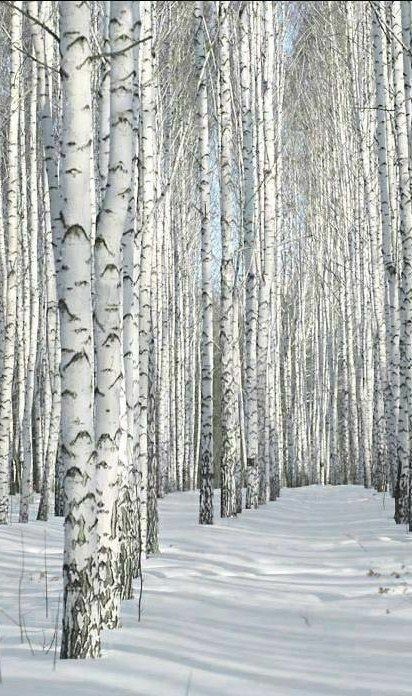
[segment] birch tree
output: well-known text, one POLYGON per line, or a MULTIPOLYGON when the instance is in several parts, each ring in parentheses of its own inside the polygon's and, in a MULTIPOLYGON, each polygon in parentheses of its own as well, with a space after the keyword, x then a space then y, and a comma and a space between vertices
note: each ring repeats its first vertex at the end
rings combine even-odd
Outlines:
POLYGON ((199 186, 202 250, 202 355, 202 393, 200 471, 200 507, 199 520, 201 524, 213 524, 213 355, 213 311, 212 278, 212 239, 210 201, 209 117, 207 85, 207 68, 205 48, 203 2, 196 2, 194 16, 196 25, 195 30, 195 42, 198 84, 197 102, 198 132, 199 186))
POLYGON ((8 522, 9 498, 9 479, 10 435, 12 420, 12 392, 14 368, 14 353, 16 329, 17 280, 19 227, 19 187, 18 146, 19 120, 21 53, 21 41, 22 21, 21 17, 22 2, 16 2, 12 9, 11 22, 11 45, 12 43, 10 70, 10 111, 7 155, 8 157, 7 208, 8 218, 6 231, 7 235, 7 253, 6 262, 7 280, 6 284, 3 352, 1 382, 0 419, 0 524, 8 522))
POLYGON ((109 29, 111 61, 110 80, 110 148, 107 185, 97 223, 95 249, 95 317, 94 321, 96 368, 95 409, 97 522, 99 565, 101 627, 113 628, 119 624, 121 568, 129 551, 128 543, 127 512, 124 516, 122 507, 127 506, 129 483, 127 453, 121 419, 121 403, 124 386, 124 372, 122 342, 122 270, 121 243, 125 227, 131 184, 133 114, 132 99, 133 53, 128 49, 133 41, 133 15, 131 2, 111 1, 109 29))
POLYGON ((221 373, 222 425, 221 495, 221 517, 231 517, 236 515, 236 499, 235 476, 238 428, 237 417, 237 400, 235 379, 233 327, 235 273, 234 264, 233 229, 232 150, 232 126, 230 60, 230 2, 219 2, 219 56, 220 78, 220 119, 221 141, 220 163, 221 171, 221 224, 222 246, 221 275, 221 309, 220 332, 221 373))
POLYGON ((62 127, 60 187, 62 200, 61 219, 63 230, 61 245, 61 295, 60 300, 62 407, 61 447, 65 474, 64 482, 66 505, 65 521, 63 622, 61 658, 95 657, 100 654, 99 588, 96 553, 97 548, 95 457, 93 411, 94 386, 93 365, 93 336, 91 282, 92 253, 91 242, 91 214, 89 186, 90 164, 90 135, 92 127, 90 77, 90 6, 76 0, 60 4, 61 67, 64 109, 62 127))

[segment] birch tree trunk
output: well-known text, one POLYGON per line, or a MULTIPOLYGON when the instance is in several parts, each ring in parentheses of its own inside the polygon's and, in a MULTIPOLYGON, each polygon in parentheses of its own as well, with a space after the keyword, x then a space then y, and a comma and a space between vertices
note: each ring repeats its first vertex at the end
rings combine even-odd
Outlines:
POLYGON ((235 517, 237 508, 235 474, 237 450, 237 440, 239 436, 237 413, 238 409, 235 370, 233 324, 235 275, 234 268, 233 227, 234 223, 232 171, 232 136, 230 45, 230 2, 220 1, 219 8, 220 32, 219 37, 220 95, 220 118, 221 140, 220 165, 221 169, 221 225, 222 247, 221 274, 221 313, 220 326, 222 426, 221 483, 221 517, 235 517))
POLYGON ((18 156, 20 77, 22 55, 20 50, 22 25, 21 14, 22 2, 15 2, 12 10, 11 21, 11 43, 12 47, 10 69, 10 113, 7 156, 8 160, 7 201, 8 220, 6 229, 7 251, 7 283, 5 313, 5 322, 1 384, 0 415, 0 524, 4 524, 8 521, 9 499, 9 483, 10 431, 12 424, 12 393, 15 355, 17 292, 19 222, 19 179, 18 156))
POLYGON ((244 173, 243 178, 243 218, 244 264, 246 279, 245 316, 246 323, 245 380, 246 447, 247 464, 246 483, 246 508, 258 508, 258 464, 257 460, 258 448, 257 430, 256 369, 257 313, 256 245, 258 240, 255 230, 254 217, 254 196, 253 125, 251 102, 251 66, 252 58, 249 41, 251 23, 250 18, 250 2, 242 5, 240 17, 241 62, 240 69, 242 120, 243 141, 242 148, 242 156, 244 173))
POLYGON ((121 584, 131 584, 131 578, 124 578, 124 572, 127 568, 127 559, 131 552, 130 542, 131 526, 128 520, 129 483, 127 453, 123 443, 124 437, 121 406, 124 395, 124 375, 122 325, 122 269, 121 244, 125 228, 132 180, 131 171, 133 144, 133 108, 132 99, 133 53, 128 48, 133 40, 133 15, 131 1, 111 0, 109 25, 111 60, 110 83, 110 149, 107 186, 97 223, 95 253, 95 346, 96 368, 95 411, 97 525, 99 569, 100 618, 102 628, 114 628, 119 625, 121 584))
POLYGON ((59 320, 55 265, 55 258, 53 250, 52 228, 48 192, 48 178, 45 166, 43 172, 44 243, 47 306, 45 319, 47 358, 50 380, 51 401, 50 424, 44 455, 44 463, 41 487, 41 495, 37 519, 46 521, 54 511, 63 514, 59 507, 62 483, 59 479, 60 473, 57 460, 61 415, 61 384, 59 368, 61 358, 59 320))
POLYGON ((400 523, 409 522, 409 486, 411 410, 412 398, 412 209, 409 170, 409 157, 403 71, 402 33, 401 18, 401 2, 393 2, 391 6, 392 28, 394 39, 393 77, 394 81, 396 142, 399 174, 399 194, 400 232, 402 244, 402 256, 403 262, 401 284, 401 302, 400 309, 401 321, 400 344, 400 401, 398 439, 398 470, 395 503, 395 522, 400 523))
MULTIPOLYGON (((139 289, 139 376, 139 474, 140 480, 139 503, 141 552, 146 554, 147 538, 147 525, 148 435, 149 359, 151 326, 150 313, 151 279, 151 259, 155 227, 155 133, 152 50, 151 41, 146 41, 142 48, 141 73, 141 162, 142 224, 139 289)), ((152 0, 146 0, 141 3, 143 34, 151 35, 153 6, 152 0)))
POLYGON ((269 479, 268 444, 266 422, 268 417, 267 410, 267 391, 269 347, 270 301, 275 265, 276 186, 275 167, 275 138, 273 104, 273 82, 275 70, 274 57, 273 7, 271 2, 263 2, 264 20, 264 49, 265 53, 263 81, 265 86, 263 97, 263 120, 265 151, 264 170, 264 208, 263 212, 264 230, 262 276, 259 291, 259 306, 257 344, 257 401, 259 432, 259 503, 266 503, 269 499, 269 479))
POLYGON ((213 353, 213 301, 212 278, 212 238, 210 200, 209 119, 207 85, 207 67, 205 51, 203 1, 195 2, 195 43, 198 83, 197 100, 197 114, 200 212, 201 226, 202 287, 201 393, 201 427, 199 484, 200 490, 200 501, 199 520, 200 524, 213 524, 213 353))
MULTIPOLYGON (((121 564, 121 572, 125 571, 121 584, 122 599, 127 599, 133 596, 131 579, 136 573, 138 565, 137 533, 138 513, 136 494, 137 472, 137 460, 136 445, 138 441, 135 423, 137 417, 138 403, 138 282, 137 276, 138 252, 135 236, 137 213, 138 173, 138 146, 140 113, 139 96, 139 56, 140 48, 137 44, 133 50, 133 141, 132 178, 125 229, 122 240, 123 262, 123 351, 125 386, 125 399, 127 430, 127 468, 124 473, 127 478, 124 483, 125 504, 122 508, 123 517, 121 524, 129 541, 129 549, 121 564)), ((140 3, 135 1, 132 5, 134 16, 134 42, 140 40, 140 3)))
POLYGON ((62 155, 60 180, 62 201, 61 220, 64 231, 61 244, 61 296, 60 300, 62 405, 62 456, 65 473, 64 485, 66 502, 64 559, 63 572, 64 577, 63 622, 61 650, 61 658, 97 657, 100 653, 99 589, 96 552, 97 548, 95 471, 93 410, 94 387, 93 372, 93 338, 91 280, 92 257, 91 240, 91 212, 89 186, 92 119, 90 83, 90 8, 86 3, 75 1, 60 3, 61 65, 64 110, 63 115, 61 151, 62 155))

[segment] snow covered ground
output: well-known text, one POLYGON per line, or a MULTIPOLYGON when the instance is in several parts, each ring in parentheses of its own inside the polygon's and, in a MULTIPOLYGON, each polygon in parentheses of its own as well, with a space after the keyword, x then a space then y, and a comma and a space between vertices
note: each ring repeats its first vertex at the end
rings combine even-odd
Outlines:
POLYGON ((280 499, 255 511, 245 511, 239 519, 218 521, 213 528, 197 526, 197 493, 171 494, 160 505, 163 553, 145 563, 142 622, 138 624, 136 600, 123 603, 123 629, 103 634, 103 658, 97 661, 54 661, 53 635, 61 587, 61 520, 0 528, 1 696, 69 696, 139 695, 146 696, 270 696, 308 695, 399 696, 412 694, 411 638, 412 634, 412 536, 392 522, 393 502, 387 497, 355 486, 319 488, 315 486, 283 491, 280 499), (47 538, 48 618, 45 613, 44 530, 47 538), (19 584, 21 578, 20 608, 25 628, 24 641, 21 645, 19 622, 19 584), (25 568, 21 573, 24 546, 25 568))

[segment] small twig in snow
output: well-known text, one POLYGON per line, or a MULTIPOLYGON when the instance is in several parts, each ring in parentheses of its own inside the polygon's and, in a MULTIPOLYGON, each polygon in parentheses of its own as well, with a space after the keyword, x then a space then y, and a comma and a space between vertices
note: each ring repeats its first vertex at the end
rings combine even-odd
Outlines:
POLYGON ((47 537, 46 528, 44 531, 44 562, 45 584, 45 604, 46 618, 48 618, 48 581, 47 558, 47 537))
POLYGON ((346 532, 346 536, 351 539, 355 541, 359 546, 360 548, 366 552, 367 550, 367 549, 358 539, 351 535, 347 533, 346 532))
POLYGON ((53 669, 55 672, 56 668, 57 655, 58 637, 58 631, 60 615, 60 606, 61 596, 59 595, 58 601, 58 605, 57 609, 55 627, 55 636, 54 634, 55 641, 55 645, 53 663, 53 669))
POLYGON ((24 538, 22 530, 21 533, 21 541, 22 555, 21 570, 19 579, 18 590, 18 607, 19 621, 21 642, 23 645, 24 641, 23 625, 21 593, 22 595, 22 585, 25 569, 25 559, 24 538))
POLYGON ((310 622, 308 617, 302 614, 300 615, 303 620, 304 620, 305 624, 309 627, 311 626, 311 622, 310 622))
POLYGON ((27 639, 31 652, 34 657, 35 653, 35 652, 31 641, 28 634, 27 629, 24 618, 22 618, 22 623, 24 631, 24 633, 27 639))
POLYGON ((17 626, 19 626, 19 621, 14 619, 13 617, 4 610, 0 608, 0 612, 4 614, 9 620, 17 626))
POLYGON ((190 671, 188 680, 186 690, 186 696, 189 696, 190 694, 191 684, 192 680, 192 676, 193 672, 191 671, 190 671))

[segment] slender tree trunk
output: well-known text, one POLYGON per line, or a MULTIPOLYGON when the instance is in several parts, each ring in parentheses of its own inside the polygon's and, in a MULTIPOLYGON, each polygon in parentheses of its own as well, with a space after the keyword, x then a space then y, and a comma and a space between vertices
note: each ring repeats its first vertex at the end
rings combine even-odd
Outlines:
POLYGON ((212 279, 212 238, 210 200, 209 120, 207 85, 207 68, 205 51, 203 1, 195 2, 195 45, 198 82, 197 105, 200 214, 201 229, 202 285, 202 324, 201 353, 201 427, 199 484, 200 490, 200 499, 199 520, 200 524, 213 524, 213 358, 213 302, 212 279))
POLYGON ((257 310, 256 246, 258 242, 254 220, 254 196, 253 125, 251 102, 251 70, 252 56, 250 48, 250 3, 244 2, 241 8, 240 20, 241 60, 240 71, 243 139, 242 154, 244 174, 243 179, 243 212, 244 266, 246 277, 245 318, 246 322, 245 369, 246 454, 247 458, 246 489, 246 508, 258 508, 258 478, 257 463, 258 444, 257 433, 256 366, 257 310))
POLYGON ((110 149, 107 187, 102 203, 97 225, 95 251, 95 344, 96 368, 95 413, 97 521, 99 568, 100 617, 102 627, 113 628, 119 625, 121 584, 131 582, 131 578, 125 578, 126 562, 131 550, 129 524, 124 529, 123 524, 128 517, 129 486, 127 452, 122 444, 123 436, 121 405, 124 397, 124 375, 122 329, 122 270, 121 243, 125 228, 132 181, 131 171, 132 157, 133 108, 132 101, 133 52, 125 49, 133 42, 133 23, 132 2, 113 0, 110 9, 110 49, 112 53, 110 79, 110 149))
POLYGON ((236 494, 235 475, 237 451, 237 440, 239 436, 237 418, 238 408, 235 373, 233 327, 235 272, 234 273, 233 223, 232 146, 231 82, 230 59, 230 3, 222 0, 219 4, 220 31, 219 40, 220 87, 220 113, 221 147, 220 159, 221 175, 221 224, 222 246, 221 275, 221 315, 220 326, 222 426, 221 483, 221 517, 231 517, 236 515, 236 494))
POLYGON ((401 284, 401 304, 400 308, 401 320, 400 347, 400 400, 398 442, 398 471, 395 504, 395 519, 397 523, 409 522, 409 499, 410 419, 412 398, 412 210, 409 169, 409 157, 403 71, 402 35, 401 22, 401 2, 393 2, 391 6, 392 14, 392 28, 394 39, 394 54, 393 71, 395 98, 395 113, 396 143, 399 173, 399 192, 400 230, 403 262, 401 284))
MULTIPOLYGON (((153 245, 155 225, 155 133, 152 48, 151 41, 146 41, 142 46, 141 76, 141 172, 142 210, 142 234, 140 263, 139 328, 139 371, 140 375, 139 384, 139 469, 140 485, 139 498, 141 551, 146 554, 147 539, 148 459, 148 433, 149 361, 151 322, 150 318, 151 274, 151 256, 153 245)), ((151 35, 153 6, 151 0, 141 3, 144 34, 151 35)))

